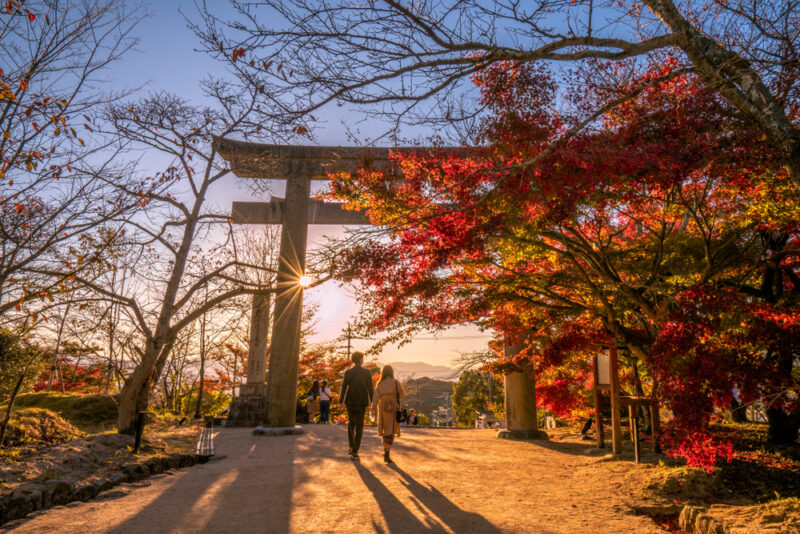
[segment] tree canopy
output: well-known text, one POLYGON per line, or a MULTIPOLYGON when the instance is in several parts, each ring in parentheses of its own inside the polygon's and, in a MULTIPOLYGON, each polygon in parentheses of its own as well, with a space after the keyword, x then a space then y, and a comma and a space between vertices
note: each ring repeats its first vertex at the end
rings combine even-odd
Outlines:
MULTIPOLYGON (((600 124, 556 145, 553 141, 575 117, 553 112, 548 103, 555 97, 551 74, 544 68, 516 61, 495 64, 473 77, 491 114, 481 127, 483 144, 468 154, 449 152, 394 155, 403 180, 373 169, 334 177, 331 195, 367 210, 374 223, 387 227, 391 239, 364 240, 351 251, 349 271, 366 284, 371 327, 409 332, 421 326, 477 321, 513 336, 529 329, 532 341, 522 357, 532 361, 541 377, 540 403, 559 409, 581 410, 581 395, 589 385, 588 363, 599 342, 623 345, 625 384, 631 393, 656 395, 676 413, 665 437, 674 452, 704 465, 726 452, 725 444, 713 445, 706 428, 715 407, 728 407, 736 388, 747 399, 770 398, 773 439, 796 439, 799 420, 792 366, 799 352, 798 196, 774 148, 733 107, 691 73, 665 78, 675 62, 644 73, 639 95, 603 115, 600 124)), ((590 89, 580 99, 591 99, 590 89)))

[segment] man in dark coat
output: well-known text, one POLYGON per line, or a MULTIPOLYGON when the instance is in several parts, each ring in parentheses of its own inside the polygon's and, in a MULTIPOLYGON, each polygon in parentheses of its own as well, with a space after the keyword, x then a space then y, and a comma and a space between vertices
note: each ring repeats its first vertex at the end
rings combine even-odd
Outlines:
POLYGON ((362 438, 365 414, 367 407, 371 404, 373 395, 373 383, 370 371, 362 367, 364 354, 360 352, 353 352, 351 359, 354 365, 345 372, 339 400, 340 404, 344 403, 348 414, 348 429, 349 451, 351 460, 359 460, 358 453, 362 438))

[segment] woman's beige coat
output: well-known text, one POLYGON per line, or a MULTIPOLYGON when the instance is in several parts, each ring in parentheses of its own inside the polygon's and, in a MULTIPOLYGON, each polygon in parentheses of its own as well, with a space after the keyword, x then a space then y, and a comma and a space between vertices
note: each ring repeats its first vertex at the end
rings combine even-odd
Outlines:
POLYGON ((395 416, 399 404, 398 397, 403 398, 403 390, 399 383, 393 378, 386 378, 376 387, 373 398, 372 409, 377 411, 377 428, 379 436, 400 435, 400 427, 395 416))

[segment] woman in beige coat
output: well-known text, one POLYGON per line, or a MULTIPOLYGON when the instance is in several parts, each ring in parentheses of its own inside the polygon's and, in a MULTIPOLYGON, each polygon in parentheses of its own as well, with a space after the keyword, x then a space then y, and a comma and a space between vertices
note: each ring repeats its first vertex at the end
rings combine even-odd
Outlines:
POLYGON ((395 436, 400 436, 400 427, 395 415, 399 405, 399 400, 404 395, 399 382, 395 380, 391 366, 387 365, 382 368, 380 377, 374 393, 371 409, 373 413, 377 410, 377 426, 378 434, 383 437, 384 451, 384 461, 388 464, 393 463, 389 455, 395 436))

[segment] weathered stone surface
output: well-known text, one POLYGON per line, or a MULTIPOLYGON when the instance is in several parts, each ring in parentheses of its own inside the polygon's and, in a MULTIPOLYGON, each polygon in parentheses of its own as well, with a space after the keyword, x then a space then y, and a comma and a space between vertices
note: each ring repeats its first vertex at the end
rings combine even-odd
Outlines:
POLYGON ((309 182, 305 177, 288 179, 286 185, 285 210, 281 232, 281 241, 276 282, 276 296, 274 308, 273 332, 270 350, 267 394, 268 404, 267 423, 272 426, 290 426, 294 424, 296 416, 297 386, 303 293, 303 287, 298 283, 305 270, 306 247, 308 227, 306 219, 306 213, 309 200, 309 182))
POLYGON ((156 456, 149 459, 145 461, 145 465, 148 469, 151 475, 159 474, 164 471, 165 458, 156 456))
POLYGON ((197 463, 197 456, 193 454, 179 454, 179 463, 180 467, 186 467, 194 465, 197 463))
POLYGON ((41 506, 41 492, 32 496, 30 491, 24 488, 20 488, 12 493, 8 505, 6 513, 7 520, 12 520, 21 518, 37 509, 41 506))
POLYGON ((50 507, 59 505, 68 502, 72 489, 71 485, 65 481, 61 480, 54 480, 47 480, 44 484, 46 488, 45 492, 48 498, 48 502, 44 507, 50 507))
POLYGON ((392 171, 396 168, 396 162, 389 159, 390 152, 405 153, 436 152, 465 153, 468 149, 457 147, 397 147, 393 148, 375 147, 298 146, 294 145, 275 145, 238 141, 221 138, 214 138, 214 146, 221 156, 230 163, 233 173, 241 177, 276 179, 299 178, 325 180, 330 172, 350 172, 364 168, 392 171))
POLYGON ((110 474, 108 476, 109 481, 115 486, 124 482, 128 481, 128 475, 123 471, 119 470, 115 470, 110 474))
MULTIPOLYGON (((269 202, 233 202, 232 206, 231 217, 236 224, 258 224, 277 225, 282 224, 285 210, 283 199, 273 197, 269 202)), ((369 225, 370 221, 365 210, 345 210, 339 204, 313 200, 309 200, 306 223, 311 224, 336 224, 369 225)))
MULTIPOLYGON (((506 429, 498 432, 497 437, 508 439, 548 439, 547 434, 540 431, 538 426, 535 387, 532 366, 524 365, 515 370, 504 374, 505 415, 506 429)), ((514 344, 506 338, 504 345, 504 354, 506 358, 512 358, 525 348, 526 340, 524 339, 514 344)))
POLYGON ((74 487, 71 498, 72 501, 86 501, 94 497, 98 493, 93 483, 80 483, 74 487))
POLYGON ((678 519, 679 527, 685 531, 696 534, 728 534, 735 531, 726 527, 723 521, 719 520, 708 514, 708 508, 686 505, 681 511, 678 519))
POLYGON ((6 518, 9 504, 10 496, 2 496, 0 499, 0 524, 3 524, 8 519, 6 518))
POLYGON ((113 487, 114 485, 110 478, 106 477, 103 477, 98 479, 94 482, 94 486, 96 490, 96 493, 101 493, 99 492, 105 491, 113 487))
POLYGON ((131 463, 129 464, 124 464, 121 468, 128 476, 128 480, 133 481, 137 481, 142 479, 146 477, 150 474, 149 469, 142 464, 136 463, 131 463))
POLYGON ((698 515, 706 510, 703 508, 686 505, 682 510, 679 516, 679 526, 684 530, 691 532, 693 531, 696 519, 698 515))
POLYGON ((263 424, 266 416, 267 408, 267 400, 265 395, 241 395, 233 398, 230 406, 228 419, 224 423, 226 427, 254 427, 263 424))
POLYGON ((253 429, 253 435, 273 436, 294 435, 304 434, 303 428, 297 424, 293 426, 283 426, 269 427, 259 426, 253 429))
POLYGON ((544 431, 531 429, 523 430, 516 430, 502 429, 497 431, 497 437, 501 439, 517 439, 540 440, 548 440, 549 438, 548 434, 544 431))
POLYGON ((695 532, 702 534, 708 534, 708 527, 711 520, 710 516, 709 516, 701 512, 695 519, 694 528, 695 532))

